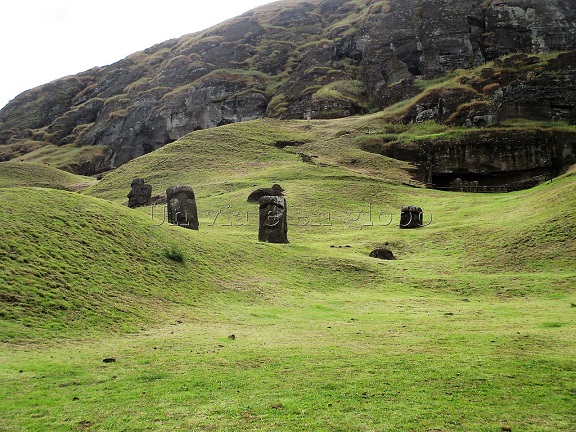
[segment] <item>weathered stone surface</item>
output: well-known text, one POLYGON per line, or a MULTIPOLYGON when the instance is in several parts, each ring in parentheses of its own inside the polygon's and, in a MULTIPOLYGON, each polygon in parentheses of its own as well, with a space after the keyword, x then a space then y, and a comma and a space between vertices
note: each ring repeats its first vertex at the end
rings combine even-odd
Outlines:
POLYGON ((264 196, 259 199, 259 227, 258 238, 260 242, 279 243, 289 243, 287 235, 288 228, 287 217, 287 207, 285 198, 277 196, 264 196))
POLYGON ((377 248, 370 252, 369 256, 375 258, 386 260, 394 260, 396 259, 392 251, 386 248, 377 248))
POLYGON ((457 178, 467 182, 477 181, 480 186, 498 186, 518 182, 524 182, 538 176, 555 177, 565 167, 576 163, 576 132, 549 130, 516 130, 511 127, 501 130, 470 132, 463 136, 440 139, 425 139, 411 146, 402 145, 400 142, 388 143, 381 148, 381 153, 387 156, 416 163, 419 168, 419 180, 439 186, 447 186, 457 178))
POLYGON ((131 183, 131 190, 128 195, 128 207, 132 208, 136 207, 145 206, 149 204, 151 199, 152 191, 152 185, 146 184, 144 179, 140 178, 134 178, 131 183))
POLYGON ((417 206, 405 206, 401 208, 400 223, 400 228, 403 229, 419 228, 423 226, 423 212, 421 208, 417 206))
POLYGON ((273 184, 271 188, 261 188, 256 190, 249 194, 247 201, 255 203, 259 202, 260 198, 267 196, 283 196, 284 189, 278 184, 273 184))
POLYGON ((404 114, 402 121, 407 123, 431 120, 451 125, 480 126, 492 126, 511 118, 520 118, 543 121, 569 120, 576 107, 576 52, 562 53, 555 59, 545 62, 534 56, 523 54, 518 54, 495 61, 494 66, 483 68, 479 76, 462 78, 461 83, 471 88, 463 89, 440 89, 428 92, 411 108, 404 114))
MULTIPOLYGON (((524 76, 516 74, 515 78, 503 76, 501 80, 501 89, 494 94, 493 104, 496 108, 495 112, 500 122, 509 118, 524 118, 533 120, 552 121, 569 119, 572 111, 576 108, 576 52, 560 54, 556 59, 550 60, 546 66, 542 68, 526 72, 524 76)), ((521 61, 512 67, 518 68, 523 66, 521 61)), ((523 56, 528 61, 533 57, 523 56)), ((523 58, 520 56, 513 56, 517 58, 523 58)))
POLYGON ((198 230, 199 226, 196 201, 194 192, 191 187, 182 185, 169 187, 166 192, 168 215, 168 221, 169 223, 191 229, 198 230))

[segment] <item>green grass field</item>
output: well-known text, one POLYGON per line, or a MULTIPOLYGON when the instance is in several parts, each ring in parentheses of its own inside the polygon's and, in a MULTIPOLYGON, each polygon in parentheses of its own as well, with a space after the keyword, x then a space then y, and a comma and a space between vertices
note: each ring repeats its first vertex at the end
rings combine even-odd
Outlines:
POLYGON ((408 165, 360 150, 356 137, 385 132, 386 124, 378 115, 330 121, 255 121, 198 132, 122 166, 96 183, 41 165, 0 163, 0 290, 0 431, 461 431, 572 431, 576 429, 576 169, 530 190, 504 194, 451 193, 405 186, 408 165), (125 206, 133 177, 144 177, 156 194, 175 184, 190 184, 196 191, 201 230, 192 231, 162 223, 162 207, 134 209, 125 206), (251 190, 279 182, 287 192, 290 244, 278 245, 257 242, 257 207, 245 202, 251 190), (420 205, 433 224, 417 230, 398 229, 401 205, 420 205), (398 260, 384 261, 368 257, 370 251, 387 243, 398 260), (315 164, 305 163, 299 153, 310 156, 315 164))

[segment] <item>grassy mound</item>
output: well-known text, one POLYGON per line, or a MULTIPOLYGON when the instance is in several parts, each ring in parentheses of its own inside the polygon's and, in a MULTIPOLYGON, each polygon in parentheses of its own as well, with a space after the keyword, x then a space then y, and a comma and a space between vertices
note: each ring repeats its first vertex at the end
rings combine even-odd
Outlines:
MULTIPOLYGON (((361 150, 352 140, 355 135, 382 124, 377 116, 334 121, 293 121, 289 122, 267 119, 241 123, 194 132, 175 142, 124 165, 108 175, 98 184, 88 190, 87 194, 123 203, 127 201, 126 195, 133 177, 142 177, 153 186, 153 193, 164 193, 167 187, 176 184, 191 184, 200 197, 207 197, 234 191, 240 191, 247 196, 255 185, 268 184, 280 179, 286 182, 299 181, 303 184, 310 180, 338 178, 345 176, 369 175, 375 181, 397 184, 410 178, 405 170, 409 164, 361 150)), ((332 196, 321 188, 317 190, 318 195, 332 196)))
MULTIPOLYGON (((187 284, 188 273, 182 274, 181 267, 191 265, 193 249, 185 253, 186 259, 184 263, 174 261, 169 251, 179 247, 177 238, 171 239, 168 233, 157 230, 138 215, 130 214, 126 208, 100 200, 62 191, 34 188, 0 188, 3 206, 0 212, 2 244, 1 257, 6 270, 0 277, 4 289, 2 297, 0 315, 3 319, 3 340, 24 337, 52 337, 64 334, 79 335, 88 331, 135 330, 142 324, 151 322, 155 314, 164 315, 161 309, 169 304, 193 304, 196 293, 207 285, 206 278, 195 281, 193 287, 187 284)), ((196 268, 203 265, 197 257, 193 261, 196 268)))
POLYGON ((44 164, 13 162, 0 162, 0 188, 11 187, 40 187, 67 190, 74 191, 83 189, 95 183, 93 178, 76 175, 70 173, 44 164))

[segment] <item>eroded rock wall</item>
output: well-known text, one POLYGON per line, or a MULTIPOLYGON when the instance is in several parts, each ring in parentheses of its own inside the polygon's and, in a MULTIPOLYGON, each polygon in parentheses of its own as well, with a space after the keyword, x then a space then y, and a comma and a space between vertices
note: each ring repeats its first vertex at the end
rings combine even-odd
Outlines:
MULTIPOLYGON (((573 0, 368 0, 313 0, 300 2, 274 2, 204 31, 161 43, 109 66, 97 68, 41 86, 21 94, 0 111, 0 146, 33 141, 47 144, 84 146, 101 145, 107 148, 105 163, 98 161, 98 166, 116 167, 196 130, 267 116, 283 118, 315 118, 338 117, 365 113, 417 95, 421 91, 416 81, 440 76, 454 70, 475 67, 510 53, 536 53, 576 50, 576 10, 573 0)), ((527 76, 520 80, 499 83, 487 104, 477 104, 467 113, 459 110, 460 103, 450 111, 450 101, 439 99, 442 106, 433 107, 435 101, 422 101, 429 106, 420 110, 420 117, 440 117, 443 121, 488 123, 512 116, 535 118, 562 116, 574 118, 573 76, 562 72, 557 77, 527 76)))
POLYGON ((383 146, 381 154, 394 158, 414 162, 418 169, 419 180, 442 187, 448 186, 458 178, 464 181, 476 181, 479 185, 496 186, 529 181, 536 177, 548 179, 558 175, 566 167, 576 163, 576 133, 552 128, 548 129, 530 130, 509 128, 490 131, 471 132, 459 137, 431 140, 422 140, 416 145, 403 145, 399 142, 383 146))

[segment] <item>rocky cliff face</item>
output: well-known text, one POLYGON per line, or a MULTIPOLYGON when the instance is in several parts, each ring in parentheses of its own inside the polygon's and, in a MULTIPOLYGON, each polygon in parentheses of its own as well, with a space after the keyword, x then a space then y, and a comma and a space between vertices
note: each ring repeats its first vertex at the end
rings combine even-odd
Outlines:
POLYGON ((561 54, 544 62, 539 57, 522 54, 516 54, 494 61, 490 67, 486 66, 481 68, 478 73, 460 75, 457 85, 447 88, 440 88, 434 91, 423 92, 419 100, 405 111, 402 119, 403 123, 431 120, 452 125, 483 126, 491 126, 511 118, 547 121, 573 120, 576 113, 576 51, 561 54))
MULTIPOLYGON (((573 0, 288 0, 261 7, 208 30, 159 44, 113 64, 61 79, 21 94, 0 111, 0 156, 6 160, 45 144, 83 146, 103 146, 106 150, 100 158, 91 162, 89 172, 115 167, 177 139, 191 131, 268 116, 284 118, 314 118, 337 117, 369 112, 419 94, 419 81, 440 76, 455 70, 473 68, 512 53, 536 53, 576 50, 576 10, 573 0)), ((432 119, 460 124, 492 123, 504 118, 517 116, 535 119, 575 118, 576 95, 573 58, 558 61, 555 73, 543 74, 527 71, 516 74, 523 66, 511 65, 508 72, 496 76, 487 70, 484 82, 463 83, 469 89, 438 97, 428 94, 414 110, 407 113, 404 122, 432 119)))
POLYGON ((561 173, 563 168, 576 163, 576 131, 568 131, 551 127, 547 129, 518 129, 511 127, 487 131, 477 130, 464 134, 420 140, 418 144, 393 142, 371 150, 393 158, 410 161, 414 163, 418 169, 417 176, 418 180, 440 187, 449 187, 458 182, 473 182, 477 185, 490 187, 517 184, 531 185, 534 180, 540 181, 547 180, 561 173))

